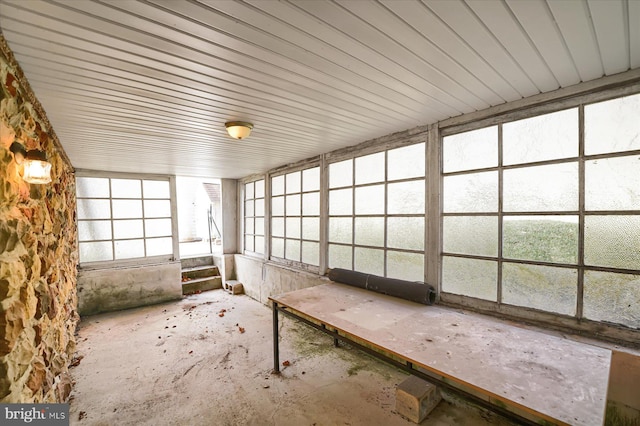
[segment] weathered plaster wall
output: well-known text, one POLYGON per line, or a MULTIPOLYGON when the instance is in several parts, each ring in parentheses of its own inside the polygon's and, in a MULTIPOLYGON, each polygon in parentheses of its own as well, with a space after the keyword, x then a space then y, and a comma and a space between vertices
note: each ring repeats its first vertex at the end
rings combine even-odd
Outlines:
POLYGON ((181 265, 178 261, 162 264, 99 269, 81 270, 78 275, 79 313, 83 316, 159 303, 182 298, 181 265))
POLYGON ((75 179, 72 168, 40 105, 31 90, 0 32, 0 401, 9 403, 62 402, 67 400, 73 384, 67 370, 75 350, 74 334, 77 323, 76 271, 77 259, 75 209, 75 179), (22 166, 16 165, 9 147, 16 138, 29 149, 44 150, 52 164, 52 182, 44 185, 27 184, 20 176, 22 166))
POLYGON ((282 294, 291 291, 314 286, 330 282, 328 278, 312 273, 289 268, 270 262, 248 256, 238 254, 235 257, 235 267, 236 279, 243 284, 245 294, 264 304, 268 304, 270 296, 282 294))

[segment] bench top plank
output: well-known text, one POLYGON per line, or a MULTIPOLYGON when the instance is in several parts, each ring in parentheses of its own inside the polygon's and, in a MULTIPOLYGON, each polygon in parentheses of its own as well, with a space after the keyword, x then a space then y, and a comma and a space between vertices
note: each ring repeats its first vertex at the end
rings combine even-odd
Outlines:
POLYGON ((270 298, 281 306, 285 306, 323 324, 359 339, 445 378, 510 405, 547 419, 573 425, 602 425, 604 420, 611 355, 609 350, 520 327, 495 318, 438 306, 427 306, 337 283, 330 283, 291 292, 270 298))

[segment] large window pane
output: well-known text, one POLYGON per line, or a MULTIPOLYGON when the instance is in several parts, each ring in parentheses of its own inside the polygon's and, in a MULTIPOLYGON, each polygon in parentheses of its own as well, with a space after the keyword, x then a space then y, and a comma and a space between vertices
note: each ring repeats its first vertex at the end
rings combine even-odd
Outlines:
POLYGON ((288 238, 300 238, 301 234, 300 235, 301 229, 300 217, 285 217, 285 236, 288 238))
POLYGON ((264 198, 265 194, 265 182, 264 180, 260 180, 255 182, 255 191, 254 189, 255 194, 255 198, 264 198))
POLYGON ((508 263, 503 263, 503 280, 502 295, 504 303, 532 308, 568 315, 575 315, 577 296, 577 270, 564 268, 508 263))
POLYGON ((168 237, 164 238, 152 238, 146 240, 146 244, 147 256, 151 256, 168 255, 173 252, 172 241, 172 237, 168 237))
POLYGON ((574 211, 578 209, 578 162, 504 170, 503 209, 508 212, 547 211, 574 211))
POLYGON ((424 254, 409 253, 393 251, 387 251, 387 277, 412 281, 424 281, 424 254))
POLYGON ((111 219, 111 209, 109 200, 87 199, 77 199, 77 205, 78 219, 111 219))
POLYGON ((254 236, 252 235, 245 235, 245 250, 250 251, 254 251, 254 236))
POLYGON ((254 234, 254 228, 255 230, 254 224, 254 220, 256 220, 252 217, 245 219, 245 234, 254 234))
POLYGON ((272 248, 271 246, 272 255, 276 257, 282 258, 286 257, 284 255, 284 239, 278 238, 272 238, 272 248))
POLYGON ((584 282, 584 306, 583 311, 586 318, 598 321, 606 321, 620 324, 640 330, 640 275, 636 275, 593 271, 586 271, 584 282))
POLYGON ((286 194, 296 193, 301 191, 301 173, 299 170, 298 172, 290 173, 286 175, 286 194))
POLYGON ((384 185, 374 185, 376 186, 359 187, 355 189, 355 212, 357 215, 372 214, 383 214, 385 208, 384 189, 384 185))
POLYGON ((245 215, 248 216, 254 216, 255 212, 255 207, 254 200, 253 199, 245 201, 245 215))
POLYGON ((585 221, 585 264, 594 266, 615 267, 636 270, 640 269, 640 214, 615 216, 586 216, 585 221))
POLYGON ((256 201, 255 199, 254 212, 255 216, 263 217, 265 213, 264 208, 264 199, 257 199, 256 201))
POLYGON ((141 185, 141 181, 136 179, 111 179, 111 189, 113 198, 142 198, 141 185))
POLYGON ((112 242, 111 241, 107 242, 79 242, 79 255, 83 262, 108 261, 113 260, 112 247, 112 242))
POLYGON ((250 182, 250 183, 245 184, 245 200, 254 199, 254 191, 255 189, 254 182, 250 182))
POLYGON ((144 200, 144 212, 146 218, 150 218, 171 217, 171 208, 169 200, 144 200))
POLYGON ((262 217, 255 219, 255 234, 262 235, 264 235, 264 218, 262 217))
POLYGON ((319 241, 319 227, 320 219, 315 217, 307 218, 309 217, 302 217, 302 239, 312 240, 319 241))
POLYGON ((353 206, 352 192, 352 188, 336 190, 329 191, 329 215, 351 215, 353 212, 352 204, 353 206))
POLYGON ((373 246, 384 246, 384 218, 380 217, 357 217, 355 220, 355 244, 373 246))
POLYGON ((329 268, 335 268, 352 269, 352 250, 351 246, 345 246, 339 245, 329 244, 328 257, 328 264, 329 268))
POLYGON ((507 165, 574 157, 578 156, 578 109, 574 108, 557 112, 533 117, 509 123, 503 124, 503 164, 507 165))
POLYGON ((303 182, 302 191, 306 192, 309 191, 318 191, 320 188, 320 170, 318 166, 313 168, 303 170, 302 175, 303 182))
MULTIPOLYGON (((142 200, 112 200, 113 218, 115 219, 136 218, 140 218, 143 216, 142 211, 142 200)), ((164 203, 164 200, 159 202, 164 203)), ((170 210, 169 213, 167 216, 170 216, 170 210)), ((166 200, 167 204, 170 202, 166 200)))
POLYGON ((280 195, 284 194, 285 190, 284 185, 284 179, 285 179, 284 175, 280 175, 282 176, 273 177, 272 180, 271 192, 273 196, 280 195))
POLYGON ((340 218, 330 217, 329 220, 329 234, 328 238, 330 242, 334 242, 352 244, 352 228, 353 218, 340 218))
MULTIPOLYGON (((585 162, 585 209, 590 210, 640 210, 640 156, 635 156, 599 159, 585 162)), ((640 123, 640 115, 637 119, 640 123)))
POLYGON ((170 186, 168 181, 148 180, 143 180, 143 194, 144 198, 157 198, 170 199, 170 186))
POLYGON ((271 231, 273 236, 284 237, 284 218, 280 217, 276 218, 275 216, 273 219, 272 217, 272 227, 271 231))
POLYGON ((302 254, 301 261, 304 263, 317 266, 319 263, 319 244, 314 242, 302 241, 302 254))
POLYGON ((103 220, 99 221, 78 221, 78 237, 79 241, 101 240, 110 239, 112 238, 111 229, 111 221, 107 220, 103 220))
POLYGON ((297 216, 301 215, 301 198, 300 194, 295 194, 293 195, 287 195, 285 203, 286 203, 286 216, 297 216))
POLYGON ((300 261, 300 251, 301 247, 300 246, 301 242, 299 240, 295 240, 287 239, 285 243, 285 258, 289 260, 300 261))
POLYGON ((359 157, 355 159, 355 184, 362 184, 380 182, 384 181, 385 177, 385 152, 381 152, 375 154, 359 157))
POLYGON ((338 163, 333 163, 329 165, 329 187, 334 188, 347 186, 351 186, 353 183, 353 160, 349 159, 338 163))
POLYGON ((145 257, 144 239, 139 239, 137 240, 127 240, 115 241, 115 259, 125 259, 130 258, 145 257))
POLYGON ((388 184, 387 205, 387 214, 422 214, 425 210, 425 182, 422 180, 388 184))
POLYGON ((578 242, 578 216, 505 216, 503 222, 503 255, 506 258, 572 264, 577 264, 578 242))
POLYGON ((395 180, 425 176, 425 143, 421 143, 390 150, 387 152, 388 163, 388 180, 395 180))
POLYGON ((411 250, 424 250, 424 240, 425 236, 424 227, 424 217, 389 217, 387 220, 387 247, 399 248, 411 250))
POLYGON ((459 258, 444 256, 442 268, 442 290, 445 292, 463 295, 493 301, 497 301, 497 262, 474 259, 459 258))
POLYGON ((486 256, 498 256, 498 220, 497 216, 492 217, 478 216, 453 216, 453 217, 443 217, 443 250, 449 253, 453 253, 486 256))
POLYGON ((140 219, 136 220, 119 220, 113 221, 114 239, 140 238, 144 237, 143 225, 143 221, 140 219))
POLYGON ((284 196, 281 196, 277 197, 273 197, 272 200, 272 215, 277 216, 284 216, 285 209, 284 206, 285 205, 284 196))
POLYGON ((493 126, 449 136, 443 138, 443 169, 444 173, 467 170, 494 167, 498 165, 498 130, 497 126, 493 126))
POLYGON ((498 208, 498 172, 483 172, 461 175, 444 177, 443 184, 444 188, 443 199, 443 204, 444 212, 497 212, 498 208))
POLYGON ((146 237, 158 237, 171 236, 172 225, 171 224, 171 219, 146 219, 145 222, 145 233, 146 237))
POLYGON ((319 192, 314 192, 312 193, 307 193, 302 195, 302 205, 303 215, 312 216, 317 216, 320 214, 319 199, 319 192))
POLYGON ((254 252, 262 254, 264 253, 264 247, 265 241, 264 236, 255 236, 254 252))
POLYGON ((640 94, 629 96, 585 106, 585 154, 589 155, 640 149, 640 94))
POLYGON ((384 276, 384 251, 382 250, 363 248, 356 246, 354 256, 354 269, 360 272, 372 274, 380 276, 384 276))
POLYGON ((109 178, 76 177, 76 183, 77 197, 98 198, 110 198, 109 178))

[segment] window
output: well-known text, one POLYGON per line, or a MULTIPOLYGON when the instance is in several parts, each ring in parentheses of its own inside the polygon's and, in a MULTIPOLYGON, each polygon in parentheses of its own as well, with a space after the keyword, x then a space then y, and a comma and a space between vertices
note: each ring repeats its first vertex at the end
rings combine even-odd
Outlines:
POLYGON ((264 231, 265 209, 265 181, 263 179, 253 182, 249 182, 244 185, 244 247, 245 253, 250 252, 260 254, 264 254, 264 231))
POLYGON ((444 136, 442 142, 443 185, 442 238, 442 291, 500 303, 640 328, 640 160, 640 94, 586 105, 444 136))
POLYGON ((328 235, 328 268, 344 268, 377 275, 417 281, 424 281, 425 201, 425 143, 419 143, 329 164, 329 212, 328 235))
POLYGON ((319 265, 320 253, 320 167, 312 167, 306 169, 272 177, 271 182, 271 257, 287 260, 317 267, 319 265))
POLYGON ((78 232, 80 262, 84 263, 145 258, 173 258, 173 234, 170 183, 168 179, 147 179, 80 176, 76 179, 77 195, 78 232))

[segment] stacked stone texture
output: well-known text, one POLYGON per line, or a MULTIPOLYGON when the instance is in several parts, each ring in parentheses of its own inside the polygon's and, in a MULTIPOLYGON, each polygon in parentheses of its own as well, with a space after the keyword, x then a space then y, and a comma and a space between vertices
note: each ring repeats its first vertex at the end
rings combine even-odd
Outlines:
POLYGON ((77 255, 75 208, 75 178, 71 167, 42 109, 31 90, 0 32, 0 402, 16 403, 67 402, 73 384, 68 369, 75 350, 74 334, 78 320, 76 287, 77 255), (20 176, 22 166, 17 165, 9 148, 16 139, 28 148, 44 150, 52 165, 52 182, 44 185, 27 184, 20 176))

